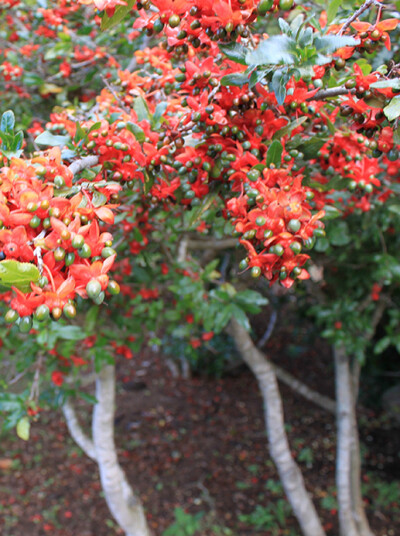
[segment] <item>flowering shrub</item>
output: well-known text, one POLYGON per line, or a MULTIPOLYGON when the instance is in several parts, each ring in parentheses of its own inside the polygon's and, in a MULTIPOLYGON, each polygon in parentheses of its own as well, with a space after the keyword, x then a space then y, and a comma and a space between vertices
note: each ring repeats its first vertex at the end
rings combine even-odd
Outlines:
MULTIPOLYGON (((399 180, 400 102, 398 14, 375 0, 352 10, 333 1, 326 10, 294 5, 293 0, 174 1, 90 0, 54 0, 36 9, 28 2, 11 0, 0 11, 0 38, 8 43, 1 51, 0 85, 7 106, 29 111, 20 126, 28 127, 29 141, 15 131, 13 114, 4 114, 1 129, 2 167, 0 171, 0 282, 5 289, 1 300, 7 304, 5 322, 17 322, 23 333, 35 329, 40 353, 52 351, 47 372, 53 386, 61 387, 71 367, 87 367, 92 355, 97 373, 118 354, 130 360, 143 345, 162 346, 164 341, 183 339, 191 351, 208 342, 234 319, 249 331, 248 313, 256 314, 267 299, 253 290, 238 288, 254 279, 289 288, 310 278, 309 257, 327 269, 318 290, 326 297, 313 309, 333 345, 343 345, 361 360, 371 339, 363 338, 377 305, 397 285, 398 267, 395 250, 384 241, 397 230, 399 180), (347 268, 355 255, 368 264, 369 272, 354 292, 357 271, 347 268), (65 316, 73 324, 77 310, 81 331, 74 325, 36 322, 65 316), (107 300, 101 315, 96 307, 86 307, 88 298, 98 306, 121 289, 121 298, 107 300), (225 251, 227 260, 210 259, 210 250, 225 251), (370 22, 360 20, 370 11, 370 22)), ((10 423, 25 422, 39 404, 40 393, 35 389, 27 402, 12 407, 16 416, 10 423)), ((385 345, 396 341, 394 313, 385 345)))

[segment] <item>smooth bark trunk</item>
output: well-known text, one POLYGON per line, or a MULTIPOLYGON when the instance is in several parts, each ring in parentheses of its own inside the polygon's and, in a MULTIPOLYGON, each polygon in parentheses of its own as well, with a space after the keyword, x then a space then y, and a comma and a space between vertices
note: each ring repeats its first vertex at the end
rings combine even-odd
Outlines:
POLYGON ((118 462, 113 433, 114 427, 115 381, 115 370, 113 365, 107 365, 98 373, 96 381, 96 394, 97 402, 94 407, 93 416, 93 441, 100 473, 102 487, 109 509, 119 525, 124 531, 127 536, 152 536, 145 517, 144 510, 139 498, 135 495, 126 478, 125 474, 118 462))
POLYGON ((292 458, 285 430, 284 423, 282 403, 275 373, 273 368, 266 357, 259 351, 253 343, 247 331, 233 319, 229 329, 237 347, 244 360, 254 374, 259 384, 264 403, 265 420, 271 456, 277 467, 285 492, 300 526, 304 536, 325 536, 324 530, 314 506, 306 489, 300 469, 292 458))
POLYGON ((334 346, 334 353, 336 384, 337 414, 337 463, 336 474, 339 520, 340 536, 373 536, 366 516, 361 494, 361 471, 360 448, 356 415, 356 402, 360 368, 357 362, 351 370, 349 358, 343 348, 334 346))

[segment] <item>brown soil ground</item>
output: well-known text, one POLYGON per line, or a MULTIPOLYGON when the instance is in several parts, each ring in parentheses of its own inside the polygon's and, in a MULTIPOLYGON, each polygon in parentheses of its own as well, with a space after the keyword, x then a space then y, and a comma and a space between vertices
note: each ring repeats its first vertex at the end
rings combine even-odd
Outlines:
MULTIPOLYGON (((240 368, 222 379, 196 377, 189 380, 174 379, 161 356, 150 359, 145 357, 118 364, 118 409, 116 413, 116 441, 122 465, 145 504, 150 524, 158 536, 174 521, 174 508, 179 507, 191 514, 203 512, 205 521, 201 530, 195 533, 176 529, 176 536, 259 535, 263 536, 300 535, 298 527, 283 502, 276 471, 269 457, 263 422, 262 403, 255 380, 247 370, 240 368), (265 515, 265 523, 258 526, 240 516, 254 511, 257 505, 264 507, 256 521, 265 515), (221 527, 231 528, 231 532, 223 531, 221 527)), ((112 520, 102 495, 96 466, 82 454, 69 437, 61 414, 44 415, 33 427, 31 439, 26 444, 10 434, 3 436, 0 453, 0 530, 1 536, 113 536, 121 533, 112 520)), ((335 430, 333 417, 282 386, 282 393, 288 432, 293 452, 297 458, 329 536, 338 535, 334 497, 335 430)), ((400 478, 398 453, 400 449, 399 433, 391 423, 378 420, 372 413, 362 420, 361 433, 366 472, 364 476, 369 518, 377 536, 400 535, 400 514, 396 505, 400 496, 400 478)), ((329 354, 324 346, 314 348, 288 347, 286 335, 282 333, 268 348, 275 361, 324 394, 333 396, 332 373, 329 354)), ((89 407, 82 406, 82 417, 89 407)))

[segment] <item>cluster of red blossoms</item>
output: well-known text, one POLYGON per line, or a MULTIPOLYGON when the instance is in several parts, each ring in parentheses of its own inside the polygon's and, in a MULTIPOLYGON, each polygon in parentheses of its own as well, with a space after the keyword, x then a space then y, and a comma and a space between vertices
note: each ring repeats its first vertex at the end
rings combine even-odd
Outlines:
MULTIPOLYGON (((62 163, 60 150, 55 148, 44 154, 28 160, 13 158, 8 164, 0 169, 0 251, 3 266, 10 267, 8 261, 17 261, 16 265, 11 265, 10 270, 27 270, 34 280, 21 286, 17 277, 14 287, 1 297, 11 305, 5 319, 11 323, 19 319, 21 330, 30 330, 32 314, 37 320, 43 320, 50 315, 56 320, 63 314, 70 319, 76 315, 75 298, 79 296, 84 299, 90 298, 98 304, 103 302, 106 290, 112 294, 119 292, 119 285, 108 277, 116 255, 112 247, 112 234, 100 231, 101 222, 109 224, 114 220, 113 212, 105 204, 121 188, 116 184, 107 184, 101 180, 101 175, 89 184, 83 178, 75 178, 71 169, 62 163), (33 264, 38 270, 29 272, 33 264)), ((7 282, 3 274, 2 285, 7 282)))

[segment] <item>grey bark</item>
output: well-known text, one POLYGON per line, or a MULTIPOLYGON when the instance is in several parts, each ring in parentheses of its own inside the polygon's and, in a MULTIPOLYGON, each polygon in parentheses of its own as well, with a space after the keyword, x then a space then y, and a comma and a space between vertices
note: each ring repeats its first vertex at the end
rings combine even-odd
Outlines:
POLYGON ((304 536, 326 536, 314 506, 306 489, 300 469, 292 457, 285 430, 282 403, 274 370, 267 358, 256 348, 247 332, 236 320, 232 320, 229 329, 237 347, 244 360, 254 374, 258 382, 264 403, 264 412, 271 456, 277 467, 285 492, 300 526, 304 536))
POLYGON ((92 440, 85 434, 80 425, 76 413, 71 403, 68 399, 62 407, 67 426, 71 436, 77 444, 85 453, 88 457, 97 462, 95 448, 92 440))
POLYGON ((96 381, 96 394, 97 402, 94 407, 93 416, 93 438, 103 491, 110 511, 127 536, 151 536, 151 532, 148 526, 140 499, 136 496, 128 482, 124 472, 118 462, 113 433, 114 427, 115 381, 115 369, 113 365, 107 365, 98 373, 96 381))

